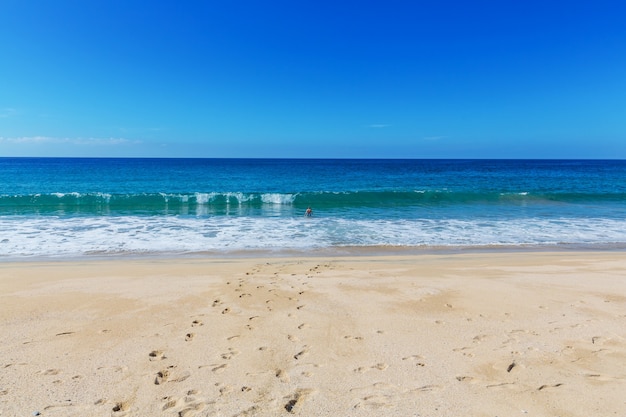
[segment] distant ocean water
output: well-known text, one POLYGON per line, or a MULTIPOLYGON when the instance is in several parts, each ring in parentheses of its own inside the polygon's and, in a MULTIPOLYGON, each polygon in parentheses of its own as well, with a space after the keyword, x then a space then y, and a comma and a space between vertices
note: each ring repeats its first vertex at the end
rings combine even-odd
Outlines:
POLYGON ((135 255, 235 255, 249 253, 348 253, 358 248, 411 250, 497 248, 547 248, 626 249, 626 160, 362 160, 272 159, 139 159, 81 158, 0 158, 0 260, 135 255), (313 208, 313 217, 303 216, 308 205, 313 208))

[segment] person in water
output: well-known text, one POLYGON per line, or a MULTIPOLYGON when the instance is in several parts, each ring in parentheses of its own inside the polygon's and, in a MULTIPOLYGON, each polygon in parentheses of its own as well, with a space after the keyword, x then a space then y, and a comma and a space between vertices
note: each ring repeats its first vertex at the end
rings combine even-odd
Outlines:
POLYGON ((312 211, 311 207, 308 207, 305 212, 305 216, 308 217, 312 216, 312 211))

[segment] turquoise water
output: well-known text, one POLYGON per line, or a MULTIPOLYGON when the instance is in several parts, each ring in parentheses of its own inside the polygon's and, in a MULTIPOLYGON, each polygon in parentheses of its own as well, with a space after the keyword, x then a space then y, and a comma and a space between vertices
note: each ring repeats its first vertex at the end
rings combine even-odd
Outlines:
POLYGON ((528 247, 626 248, 626 161, 478 160, 317 160, 269 159, 136 159, 0 158, 0 260, 27 257, 74 257, 100 255, 239 253, 249 251, 341 251, 352 247, 424 249, 435 248, 528 247), (308 219, 302 214, 311 205, 314 215, 308 219))

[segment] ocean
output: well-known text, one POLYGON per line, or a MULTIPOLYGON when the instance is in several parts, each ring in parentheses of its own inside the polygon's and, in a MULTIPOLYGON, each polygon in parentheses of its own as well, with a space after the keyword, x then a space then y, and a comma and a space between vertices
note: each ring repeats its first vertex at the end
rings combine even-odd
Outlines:
POLYGON ((289 159, 143 159, 121 158, 0 158, 0 260, 107 257, 114 256, 231 256, 295 254, 349 254, 403 251, 507 249, 553 249, 626 250, 626 160, 427 160, 289 159), (306 207, 312 207, 313 216, 304 217, 306 207))

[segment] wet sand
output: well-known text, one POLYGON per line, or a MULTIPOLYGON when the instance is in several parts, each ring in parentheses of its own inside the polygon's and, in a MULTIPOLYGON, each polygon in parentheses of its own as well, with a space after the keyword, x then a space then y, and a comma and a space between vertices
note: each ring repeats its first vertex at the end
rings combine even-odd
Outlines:
POLYGON ((568 252, 498 253, 260 259, 120 259, 68 262, 0 263, 0 416, 217 416, 517 416, 626 416, 626 255, 618 252, 568 252))

